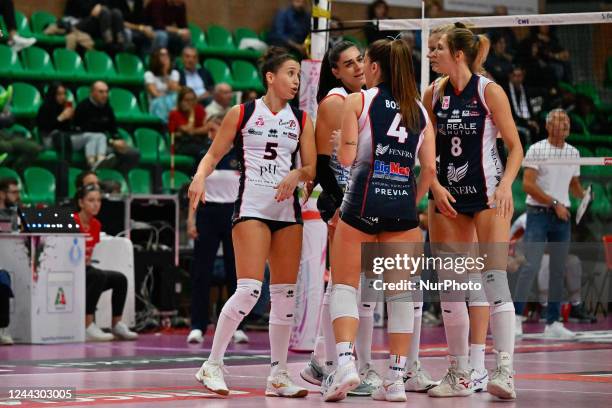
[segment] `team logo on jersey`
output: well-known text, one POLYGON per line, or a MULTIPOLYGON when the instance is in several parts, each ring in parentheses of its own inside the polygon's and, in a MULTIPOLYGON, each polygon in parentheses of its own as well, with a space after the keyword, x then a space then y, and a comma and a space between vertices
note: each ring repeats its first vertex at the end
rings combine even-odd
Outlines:
POLYGON ((464 107, 468 109, 476 109, 478 106, 478 99, 475 97, 473 97, 464 107))
POLYGON ((256 121, 255 124, 257 127, 261 127, 265 126, 265 122, 263 116, 259 116, 256 121))
POLYGON ((454 109, 451 114, 451 118, 446 122, 451 123, 461 123, 462 121, 460 117, 460 110, 456 109, 454 109))
POLYGON ((447 171, 447 178, 450 185, 453 181, 457 183, 461 180, 467 175, 469 162, 466 162, 464 165, 456 168, 453 163, 449 163, 447 171))
POLYGON ((442 105, 442 109, 444 109, 445 110, 449 108, 450 104, 450 96, 444 96, 443 98, 442 105))
POLYGON ((389 178, 401 180, 405 180, 409 178, 410 172, 410 168, 407 166, 401 166, 401 164, 396 162, 391 162, 387 165, 384 161, 376 160, 374 162, 374 178, 389 178))
POLYGON ((298 140, 298 135, 296 133, 288 132, 283 132, 283 134, 287 136, 290 139, 294 140, 298 140))
POLYGON ((440 119, 445 119, 449 116, 448 115, 447 113, 444 113, 440 111, 436 113, 437 117, 442 118, 440 119))
POLYGON ((463 110, 461 116, 464 117, 479 117, 480 115, 481 114, 477 111, 463 110))
POLYGON ((268 132, 268 137, 275 138, 279 137, 278 136, 278 130, 274 129, 270 129, 268 132))
POLYGON ((258 131, 252 128, 249 128, 247 132, 250 136, 251 135, 261 136, 263 133, 262 131, 258 131))
POLYGON ((376 149, 376 156, 380 156, 386 154, 389 149, 390 145, 383 146, 381 143, 378 143, 376 149))
POLYGON ((279 126, 285 126, 291 129, 295 129, 297 125, 296 121, 294 120, 283 121, 281 118, 279 121, 279 126))

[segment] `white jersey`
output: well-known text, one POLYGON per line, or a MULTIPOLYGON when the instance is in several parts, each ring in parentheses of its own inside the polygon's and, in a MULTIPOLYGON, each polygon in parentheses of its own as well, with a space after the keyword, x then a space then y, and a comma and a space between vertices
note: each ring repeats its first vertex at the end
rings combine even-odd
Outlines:
POLYGON ((299 141, 306 117, 305 113, 293 108, 288 104, 279 112, 273 114, 261 98, 241 106, 241 111, 238 132, 236 136, 235 145, 240 166, 240 180, 239 193, 234 212, 234 219, 249 217, 288 222, 301 222, 301 211, 296 191, 293 198, 279 202, 275 201, 276 188, 280 183, 296 165, 299 151, 299 141))
MULTIPOLYGON (((331 154, 330 159, 330 166, 338 184, 344 190, 348 184, 350 173, 350 167, 345 167, 340 164, 337 158, 337 146, 335 146, 331 154)), ((337 87, 330 90, 326 96, 321 102, 327 98, 334 95, 340 96, 343 100, 348 96, 347 90, 343 87, 337 87)))

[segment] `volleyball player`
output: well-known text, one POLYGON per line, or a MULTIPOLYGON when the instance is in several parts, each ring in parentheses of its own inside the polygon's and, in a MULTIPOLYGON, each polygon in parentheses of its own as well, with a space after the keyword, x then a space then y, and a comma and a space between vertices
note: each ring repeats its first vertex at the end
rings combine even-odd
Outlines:
MULTIPOLYGON (((338 162, 344 166, 352 165, 349 183, 340 210, 340 217, 332 245, 331 258, 333 283, 330 298, 330 311, 336 340, 337 368, 327 378, 322 387, 325 401, 336 401, 345 398, 348 392, 361 382, 351 353, 359 324, 357 290, 359 281, 361 242, 421 242, 422 238, 418 226, 416 203, 426 192, 435 173, 433 132, 425 110, 419 102, 409 48, 403 40, 378 40, 367 49, 364 68, 367 92, 350 94, 344 102, 342 118, 342 134, 338 151, 338 162), (417 186, 413 172, 417 154, 421 164, 421 172, 417 186)), ((403 379, 414 320, 414 304, 410 290, 387 293, 388 327, 390 342, 390 366, 383 382, 371 395, 375 400, 406 401, 403 379)))
POLYGON ((302 245, 302 217, 296 189, 298 183, 314 179, 316 155, 312 123, 305 113, 290 106, 288 102, 295 97, 299 88, 300 64, 283 49, 272 47, 263 58, 262 75, 267 91, 262 98, 232 108, 225 118, 212 145, 200 163, 189 189, 190 204, 195 208, 200 201, 205 202, 205 180, 234 143, 240 160, 240 186, 233 217, 232 238, 236 256, 237 286, 235 293, 226 302, 219 317, 209 358, 196 373, 196 379, 208 389, 223 396, 229 393, 223 377, 223 357, 234 332, 244 317, 249 314, 260 295, 266 259, 269 263, 271 275, 270 293, 271 303, 269 332, 271 355, 271 372, 267 379, 265 396, 292 397, 305 397, 308 391, 294 383, 287 373, 287 356, 295 303, 296 283, 302 245), (298 152, 301 158, 302 168, 295 167, 298 152))
MULTIPOLYGON (((477 73, 488 50, 489 43, 484 35, 475 35, 467 28, 453 27, 442 35, 431 58, 432 67, 438 72, 448 76, 428 87, 423 98, 431 119, 436 125, 436 149, 439 156, 438 175, 431 188, 437 209, 444 217, 438 218, 435 228, 445 232, 440 242, 472 242, 475 228, 482 256, 487 253, 482 282, 485 299, 472 299, 476 302, 486 301, 490 304, 491 326, 497 357, 496 367, 487 386, 488 392, 503 399, 515 399, 512 361, 514 348, 514 308, 508 286, 506 271, 508 233, 513 210, 511 185, 520 167, 523 155, 517 131, 513 121, 507 97, 500 86, 477 73), (506 166, 502 161, 495 141, 499 131, 509 152, 506 166)), ((471 394, 470 382, 471 372, 466 355, 457 355, 450 358, 451 365, 440 385, 428 391, 429 395, 440 397, 471 394)), ((461 293, 456 299, 445 304, 453 309, 445 319, 445 326, 453 319, 464 328, 466 319, 461 293)), ((452 354, 455 342, 462 341, 466 337, 461 333, 455 336, 446 336, 452 354)))
MULTIPOLYGON (((441 293, 441 306, 446 338, 453 340, 449 342, 449 353, 452 359, 460 358, 465 359, 468 355, 469 349, 470 385, 471 391, 478 392, 485 390, 488 382, 488 373, 485 367, 485 350, 489 316, 489 303, 478 294, 473 292, 467 294, 469 309, 465 302, 458 299, 448 299, 448 293, 441 293)), ((434 210, 436 209, 431 193, 428 208, 429 230, 429 236, 434 248, 436 248, 436 244, 443 240, 447 242, 471 242, 476 241, 476 234, 474 226, 458 232, 462 233, 457 236, 448 236, 448 231, 443 228, 446 221, 445 216, 434 210)), ((432 29, 428 41, 428 57, 431 61, 439 40, 446 31, 453 29, 455 25, 449 24, 432 29)), ((481 271, 473 271, 469 278, 474 282, 481 282, 481 271)), ((476 72, 482 71, 481 67, 482 61, 474 65, 476 72)), ((460 395, 469 395, 469 390, 458 389, 460 395)), ((448 80, 447 77, 440 77, 434 83, 434 87, 442 80, 448 80)), ((433 72, 437 72, 437 67, 432 67, 433 72)), ((455 24, 460 27, 465 27, 460 23, 455 24)), ((480 58, 485 59, 486 55, 482 54, 480 58)), ((436 123, 434 117, 431 122, 436 123)), ((423 102, 427 107, 427 102, 423 102)))

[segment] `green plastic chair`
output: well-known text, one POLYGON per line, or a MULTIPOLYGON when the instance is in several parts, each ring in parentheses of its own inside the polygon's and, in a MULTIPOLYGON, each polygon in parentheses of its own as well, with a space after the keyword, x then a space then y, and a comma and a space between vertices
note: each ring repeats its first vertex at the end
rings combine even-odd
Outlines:
POLYGON ((140 168, 130 170, 128 174, 129 183, 132 194, 151 194, 151 178, 150 173, 148 170, 140 168))
POLYGON ((30 21, 34 38, 36 38, 39 43, 52 46, 61 46, 65 45, 65 37, 62 35, 47 35, 43 33, 46 27, 52 24, 56 23, 57 19, 54 15, 45 11, 38 11, 31 14, 30 21))
POLYGON ((21 54, 23 65, 30 74, 33 79, 38 80, 54 79, 56 77, 56 73, 51 61, 50 57, 46 50, 35 46, 31 46, 23 50, 21 54))
POLYGON ((123 194, 128 194, 129 192, 128 186, 126 181, 122 174, 118 171, 113 169, 109 169, 103 168, 105 169, 97 169, 96 173, 99 179, 103 181, 108 181, 117 182, 120 186, 120 192, 123 194))
POLYGON ((586 147, 586 146, 579 145, 577 146, 576 147, 579 152, 580 156, 581 157, 593 157, 594 155, 593 151, 586 147))
POLYGON ((595 151, 596 156, 599 157, 612 157, 612 148, 604 147, 597 147, 595 151))
POLYGON ((32 139, 32 132, 28 129, 22 125, 18 124, 14 124, 6 130, 9 132, 28 139, 32 139))
POLYGON ((116 72, 111 59, 104 51, 90 50, 85 53, 85 63, 89 77, 96 80, 103 80, 111 83, 116 77, 116 72))
POLYGON ((233 86, 234 82, 232 75, 229 68, 226 63, 221 60, 214 58, 208 58, 204 63, 204 67, 210 72, 213 79, 216 84, 223 83, 227 83, 233 86))
POLYGON ((526 194, 524 190, 522 180, 517 179, 513 182, 512 186, 512 190, 514 206, 514 215, 520 215, 526 211, 526 204, 525 202, 526 198, 526 194))
POLYGON ((212 25, 208 27, 206 36, 207 40, 207 46, 204 52, 211 55, 218 55, 226 57, 230 57, 235 55, 236 47, 233 42, 231 34, 228 30, 221 26, 216 25, 212 25))
MULTIPOLYGON (((166 166, 170 166, 170 153, 164 137, 158 132, 152 129, 146 128, 138 128, 134 133, 135 142, 141 154, 140 163, 148 165, 159 164, 166 166)), ((194 164, 194 159, 190 156, 175 154, 175 166, 178 168, 191 170, 194 164)))
POLYGON ((29 167, 24 172, 24 180, 29 198, 31 203, 36 203, 53 204, 55 201, 55 195, 56 183, 55 176, 49 171, 43 168, 37 167, 29 167))
POLYGON ((232 70, 234 81, 234 88, 237 90, 246 90, 253 89, 261 93, 265 91, 261 78, 255 66, 249 62, 241 60, 236 60, 232 62, 232 70))
POLYGON ((198 53, 202 53, 206 51, 207 45, 204 33, 200 27, 193 23, 189 23, 188 25, 191 35, 191 39, 192 45, 197 49, 198 53))
MULTIPOLYGON (((175 169, 174 191, 179 190, 183 186, 190 183, 190 178, 184 173, 175 169)), ((171 171, 167 170, 162 173, 162 188, 163 192, 167 194, 172 193, 173 189, 171 187, 171 171)))
POLYGON ((593 100, 594 104, 597 109, 601 109, 602 105, 602 102, 597 89, 593 84, 587 83, 580 83, 575 86, 576 93, 580 93, 589 97, 593 100))
POLYGON ((244 27, 240 27, 235 30, 234 35, 235 40, 235 44, 238 48, 242 39, 247 38, 252 38, 259 39, 259 37, 256 32, 249 28, 244 27))
POLYGON ((11 178, 16 179, 20 188, 23 189, 23 183, 21 178, 17 172, 11 168, 7 167, 0 167, 0 179, 9 178, 11 178))
POLYGON ((34 118, 37 114, 39 108, 42 103, 41 95, 37 89, 33 86, 31 84, 19 82, 15 82, 13 85, 14 92, 12 102, 12 111, 17 118, 34 118))
POLYGON ((90 86, 83 85, 78 88, 77 87, 76 98, 77 103, 79 103, 90 96, 90 86))
POLYGON ((70 167, 68 171, 68 195, 70 198, 74 198, 76 193, 76 180, 79 175, 83 170, 80 169, 75 167, 70 167))
POLYGON ((119 128, 117 129, 118 133, 118 137, 126 142, 127 145, 131 147, 135 147, 133 139, 131 134, 123 128, 119 128))
POLYGON ((609 218, 611 214, 612 205, 610 202, 610 198, 607 193, 603 185, 597 182, 592 182, 592 189, 594 196, 595 194, 595 199, 591 205, 591 209, 594 215, 601 218, 609 218))
POLYGON ((141 112, 135 96, 130 91, 120 88, 113 88, 110 90, 109 97, 110 102, 118 121, 132 123, 143 123, 156 124, 160 122, 160 119, 150 114, 141 112))
POLYGON ((90 79, 85 70, 82 59, 75 51, 64 48, 56 48, 53 53, 53 58, 55 67, 58 77, 58 79, 72 82, 79 81, 87 81, 90 79))
POLYGON ((28 21, 25 15, 19 11, 15 11, 15 18, 17 29, 18 34, 24 37, 33 37, 33 33, 31 31, 29 26, 28 21))
POLYGON ((344 40, 351 42, 356 45, 360 48, 363 49, 364 47, 361 41, 356 38, 356 37, 349 35, 344 35, 344 40))
POLYGON ((24 78, 28 76, 24 70, 22 65, 16 53, 8 46, 4 44, 0 44, 0 61, 2 61, 0 64, 0 77, 13 78, 24 78))
POLYGON ((115 57, 115 64, 117 68, 117 80, 122 83, 137 84, 143 84, 144 80, 144 73, 145 73, 143 64, 139 57, 133 54, 125 53, 118 53, 115 57))

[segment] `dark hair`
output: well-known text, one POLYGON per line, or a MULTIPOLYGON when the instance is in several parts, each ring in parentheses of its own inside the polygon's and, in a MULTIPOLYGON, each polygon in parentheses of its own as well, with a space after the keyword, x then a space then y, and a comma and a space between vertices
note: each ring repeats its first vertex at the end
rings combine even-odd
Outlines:
POLYGON ((416 85, 410 49, 407 43, 400 39, 395 40, 383 39, 376 41, 369 46, 367 54, 370 61, 378 63, 381 69, 381 81, 390 83, 392 95, 399 104, 403 122, 405 126, 413 131, 418 129, 420 121, 420 110, 417 101, 419 97, 416 85))
POLYGON ((17 185, 19 184, 17 180, 15 178, 11 177, 8 177, 0 179, 0 191, 7 193, 8 191, 9 186, 13 185, 17 185))
POLYGON ((341 55, 344 51, 353 47, 359 49, 357 45, 349 41, 342 41, 327 50, 323 58, 320 73, 317 97, 317 103, 320 103, 322 99, 324 99, 329 91, 334 88, 344 86, 341 80, 333 75, 332 68, 336 68, 341 55))
POLYGON ((90 175, 97 175, 94 171, 90 170, 86 170, 78 174, 78 175, 75 180, 75 186, 78 190, 79 189, 85 186, 84 185, 83 182, 86 177, 90 175))
POLYGON ((291 60, 298 62, 297 58, 288 52, 285 48, 273 46, 269 48, 263 57, 262 57, 260 62, 261 66, 261 73, 266 91, 268 88, 266 77, 267 72, 277 73, 279 69, 286 61, 291 60))
POLYGON ((389 9, 389 7, 386 1, 384 0, 376 0, 369 5, 367 10, 368 20, 372 20, 376 18, 375 15, 375 9, 380 5, 384 5, 386 10, 385 9, 385 13, 388 13, 389 9))
POLYGON ((82 210, 79 204, 79 200, 84 199, 89 193, 97 191, 97 192, 101 193, 101 190, 99 186, 94 184, 89 184, 91 185, 80 186, 82 187, 78 188, 75 194, 74 201, 77 212, 78 211, 82 210))
POLYGON ((53 105, 57 105, 56 96, 57 96, 57 92, 60 87, 63 87, 67 92, 67 89, 62 83, 58 82, 52 82, 47 88, 43 101, 43 105, 48 106, 53 105))
POLYGON ((177 96, 177 109, 180 110, 180 104, 185 97, 190 94, 192 94, 197 97, 194 90, 191 88, 187 86, 182 86, 184 87, 181 87, 177 96))
MULTIPOLYGON (((168 50, 164 48, 157 48, 152 54, 150 58, 149 65, 149 70, 156 76, 161 76, 165 75, 161 61, 161 51, 164 50, 168 53, 168 50)), ((170 63, 170 70, 172 64, 170 63)))

